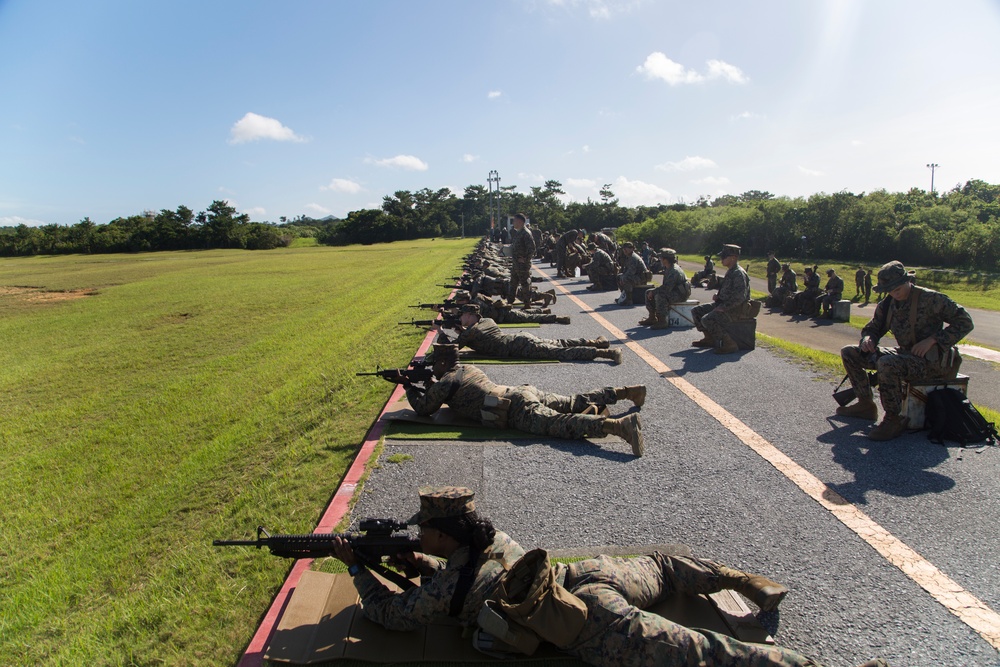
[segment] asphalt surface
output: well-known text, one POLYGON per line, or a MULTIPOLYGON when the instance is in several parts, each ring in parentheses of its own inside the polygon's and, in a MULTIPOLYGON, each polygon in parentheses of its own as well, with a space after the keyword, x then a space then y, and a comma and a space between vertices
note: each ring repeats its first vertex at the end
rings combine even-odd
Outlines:
MULTIPOLYGON (((355 520, 369 516, 409 517, 417 506, 417 487, 422 484, 465 485, 477 491, 477 507, 525 547, 574 548, 684 543, 696 554, 772 577, 792 589, 778 612, 759 615, 779 643, 809 655, 828 667, 846 667, 880 655, 897 667, 1000 666, 998 651, 899 569, 708 412, 712 400, 785 455, 886 530, 990 608, 1000 611, 1000 528, 997 481, 1000 476, 1000 447, 978 451, 934 445, 920 432, 881 444, 864 438, 867 423, 833 417, 832 381, 801 363, 765 348, 723 356, 689 346, 699 335, 692 328, 653 332, 635 326, 644 309, 615 307, 613 292, 590 293, 580 279, 556 281, 704 395, 695 401, 630 348, 620 367, 604 362, 485 366, 490 379, 507 385, 528 384, 564 394, 606 385, 646 384, 650 392, 641 413, 647 455, 635 459, 627 444, 615 438, 586 441, 537 439, 457 445, 387 440, 382 463, 373 470, 353 512, 355 520), (414 458, 390 464, 385 459, 396 452, 414 458)), ((574 317, 571 326, 545 325, 530 332, 541 337, 614 336, 592 315, 561 293, 553 311, 574 317)), ((616 416, 634 408, 627 402, 610 407, 616 416)))

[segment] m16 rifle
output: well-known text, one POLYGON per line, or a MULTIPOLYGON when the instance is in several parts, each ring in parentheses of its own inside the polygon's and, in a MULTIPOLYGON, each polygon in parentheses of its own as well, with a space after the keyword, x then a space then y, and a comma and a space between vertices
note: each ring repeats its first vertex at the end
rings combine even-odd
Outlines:
POLYGON ((397 325, 409 325, 423 327, 429 327, 438 326, 442 328, 448 328, 453 329, 460 325, 460 319, 453 317, 444 317, 444 318, 432 320, 418 320, 412 319, 409 321, 397 322, 397 325))
POLYGON ((353 533, 318 533, 293 535, 279 534, 272 535, 262 526, 257 527, 257 540, 213 540, 213 546, 252 546, 258 548, 267 547, 274 556, 294 559, 327 557, 335 555, 334 538, 341 538, 350 545, 359 563, 383 576, 405 590, 415 585, 409 580, 419 574, 408 562, 395 558, 399 553, 420 551, 420 541, 406 533, 408 524, 390 519, 368 518, 359 523, 359 532, 353 533), (393 565, 403 568, 405 577, 389 569, 383 562, 387 557, 393 565))
POLYGON ((448 299, 440 303, 423 303, 421 304, 408 306, 408 308, 416 308, 436 310, 443 308, 453 308, 459 305, 452 299, 448 299))
POLYGON ((416 361, 411 364, 412 368, 397 369, 384 369, 378 366, 375 372, 358 372, 355 376, 377 376, 387 381, 397 384, 401 384, 405 386, 421 383, 426 383, 433 378, 433 372, 432 365, 425 361, 416 361))

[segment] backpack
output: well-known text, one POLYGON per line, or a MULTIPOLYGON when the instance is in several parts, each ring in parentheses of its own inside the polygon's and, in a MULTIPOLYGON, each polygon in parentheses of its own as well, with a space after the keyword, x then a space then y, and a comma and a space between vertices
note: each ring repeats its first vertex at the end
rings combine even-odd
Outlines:
POLYGON ((986 441, 986 444, 996 444, 999 436, 995 425, 985 419, 962 392, 952 387, 946 387, 928 392, 925 414, 925 427, 930 429, 928 437, 931 442, 944 445, 946 440, 956 441, 963 445, 986 441))

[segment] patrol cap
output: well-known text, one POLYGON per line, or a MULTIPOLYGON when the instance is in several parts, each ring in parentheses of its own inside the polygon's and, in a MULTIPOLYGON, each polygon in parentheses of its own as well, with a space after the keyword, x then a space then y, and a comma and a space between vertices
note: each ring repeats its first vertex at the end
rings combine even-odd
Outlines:
POLYGON ((710 255, 708 256, 704 256, 704 259, 707 260, 711 260, 712 256, 710 255))
POLYGON ((903 264, 898 261, 892 261, 882 266, 879 270, 877 276, 877 284, 874 288, 875 292, 882 293, 889 292, 910 281, 911 275, 906 270, 903 264))
POLYGON ((587 249, 590 250, 596 250, 597 247, 595 242, 589 242, 587 245, 587 249))
POLYGON ((783 263, 782 265, 782 269, 787 270, 789 270, 790 266, 788 263, 783 263))
POLYGON ((832 275, 835 273, 834 269, 830 268, 832 269, 828 269, 826 272, 827 275, 832 275))
POLYGON ((664 258, 668 258, 676 261, 676 251, 671 248, 661 248, 658 252, 659 257, 664 258))
POLYGON ((635 247, 633 243, 629 241, 627 241, 621 244, 621 248, 625 248, 634 249, 634 246, 635 247))
POLYGON ((734 255, 738 257, 741 252, 741 247, 737 245, 731 244, 725 244, 719 254, 720 259, 723 259, 729 256, 734 255))
POLYGON ((432 519, 458 517, 475 511, 474 492, 466 487, 441 486, 421 486, 418 491, 420 498, 420 510, 407 522, 412 525, 420 525, 432 519))
POLYGON ((436 361, 444 360, 453 361, 458 359, 459 355, 458 347, 456 344, 444 343, 435 343, 433 346, 433 360, 436 361))
POLYGON ((471 313, 476 314, 480 314, 480 308, 478 304, 463 304, 459 309, 459 314, 471 313))
POLYGON ((471 295, 469 291, 465 290, 459 290, 455 292, 453 299, 457 301, 460 300, 467 301, 471 300, 471 295))

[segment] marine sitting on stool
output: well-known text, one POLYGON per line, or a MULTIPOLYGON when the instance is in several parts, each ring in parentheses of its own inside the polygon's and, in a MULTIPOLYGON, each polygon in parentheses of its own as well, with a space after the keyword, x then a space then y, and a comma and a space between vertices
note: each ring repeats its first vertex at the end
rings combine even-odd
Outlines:
POLYGON ((739 245, 725 245, 719 254, 720 260, 728 270, 722 280, 717 294, 713 296, 713 303, 699 305, 691 310, 696 328, 704 334, 704 338, 691 344, 696 347, 713 347, 716 354, 730 354, 738 351, 738 345, 726 331, 726 327, 734 320, 744 319, 749 308, 750 289, 749 276, 738 263, 741 249, 739 245))
POLYGON ((877 369, 880 399, 885 412, 882 422, 866 435, 869 439, 881 441, 893 439, 902 434, 907 426, 901 416, 903 383, 955 379, 962 360, 955 345, 975 328, 972 319, 964 308, 945 295, 913 284, 902 263, 894 261, 881 266, 875 292, 887 295, 877 305, 872 320, 863 328, 860 343, 855 346, 845 346, 841 352, 844 367, 859 400, 857 404, 837 408, 836 415, 876 421, 878 413, 866 369, 877 369), (898 343, 896 348, 877 348, 878 341, 890 331, 898 343))

